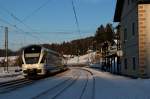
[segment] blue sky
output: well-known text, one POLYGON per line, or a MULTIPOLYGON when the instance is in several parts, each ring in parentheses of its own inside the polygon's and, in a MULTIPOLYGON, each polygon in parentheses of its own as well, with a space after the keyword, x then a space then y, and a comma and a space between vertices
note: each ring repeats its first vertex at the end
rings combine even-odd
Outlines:
MULTIPOLYGON (((47 2, 48 0, 0 0, 0 26, 8 26, 9 28, 9 48, 13 49, 17 49, 25 45, 35 43, 57 43, 65 41, 69 41, 77 38, 90 36, 95 34, 96 28, 102 24, 105 24, 109 22, 113 22, 113 16, 114 14, 116 1, 114 0, 74 0, 74 2, 79 23, 81 32, 81 37, 77 31, 77 27, 76 27, 74 15, 71 3, 71 0, 50 0, 47 2), (40 10, 36 11, 34 11, 42 5, 44 5, 40 10), (16 17, 23 22, 22 23, 18 21, 18 20, 14 18, 16 17), (17 29, 15 27, 16 25, 17 29), (25 20, 23 19, 26 18, 25 20)), ((0 48, 3 48, 4 42, 4 29, 0 27, 0 48)))

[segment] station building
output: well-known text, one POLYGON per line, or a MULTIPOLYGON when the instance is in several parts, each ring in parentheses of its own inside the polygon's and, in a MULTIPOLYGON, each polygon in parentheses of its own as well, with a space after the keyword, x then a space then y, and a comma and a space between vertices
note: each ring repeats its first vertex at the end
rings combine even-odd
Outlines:
POLYGON ((124 75, 136 77, 150 77, 150 0, 117 0, 115 13, 114 18, 114 22, 119 22, 120 26, 121 45, 122 51, 123 49, 123 54, 121 64, 121 73, 124 75))

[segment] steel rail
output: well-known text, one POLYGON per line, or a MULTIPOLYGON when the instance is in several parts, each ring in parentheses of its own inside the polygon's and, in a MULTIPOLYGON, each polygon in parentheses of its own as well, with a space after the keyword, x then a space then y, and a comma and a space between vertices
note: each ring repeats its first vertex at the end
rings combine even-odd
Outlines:
POLYGON ((50 99, 55 99, 60 95, 67 89, 73 85, 77 80, 79 77, 81 73, 80 74, 76 75, 78 74, 74 75, 73 76, 73 77, 67 79, 63 81, 62 81, 53 87, 47 90, 32 98, 32 99, 36 99, 40 98, 48 93, 53 91, 54 90, 55 90, 61 86, 67 86, 63 88, 59 90, 58 90, 57 94, 51 97, 53 98, 50 99), (69 83, 69 84, 66 83, 70 82, 69 83))
POLYGON ((5 84, 1 85, 0 90, 1 95, 3 93, 5 93, 16 90, 17 89, 25 86, 33 83, 35 81, 24 79, 25 80, 22 79, 20 80, 18 80, 15 82, 16 81, 5 84))
POLYGON ((95 99, 95 92, 96 80, 94 76, 93 72, 87 69, 82 68, 82 70, 84 70, 90 73, 93 79, 93 83, 92 87, 93 85, 92 90, 92 94, 91 99, 95 99))
POLYGON ((86 76, 87 78, 82 91, 80 96, 79 99, 82 99, 88 85, 89 79, 89 77, 87 73, 86 76))

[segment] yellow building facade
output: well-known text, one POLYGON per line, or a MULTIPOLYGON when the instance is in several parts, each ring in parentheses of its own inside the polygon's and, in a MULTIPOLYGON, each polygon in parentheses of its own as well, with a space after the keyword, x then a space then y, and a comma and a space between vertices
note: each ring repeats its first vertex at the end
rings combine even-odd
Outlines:
POLYGON ((150 77, 150 0, 117 0, 116 8, 114 18, 114 22, 119 22, 120 26, 121 26, 120 30, 121 32, 120 34, 121 38, 121 46, 123 51, 123 55, 121 63, 121 72, 124 76, 125 75, 136 77, 150 77))

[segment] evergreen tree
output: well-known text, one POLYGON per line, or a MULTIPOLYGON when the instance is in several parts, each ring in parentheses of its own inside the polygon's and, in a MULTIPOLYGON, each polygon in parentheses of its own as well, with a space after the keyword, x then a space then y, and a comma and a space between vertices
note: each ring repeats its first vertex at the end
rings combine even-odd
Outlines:
POLYGON ((109 43, 113 43, 114 37, 114 33, 113 28, 111 24, 107 24, 105 29, 106 33, 106 41, 111 42, 109 43))
POLYGON ((105 29, 103 25, 99 26, 101 27, 98 27, 95 35, 95 39, 97 43, 101 43, 105 41, 106 37, 105 36, 105 29))

